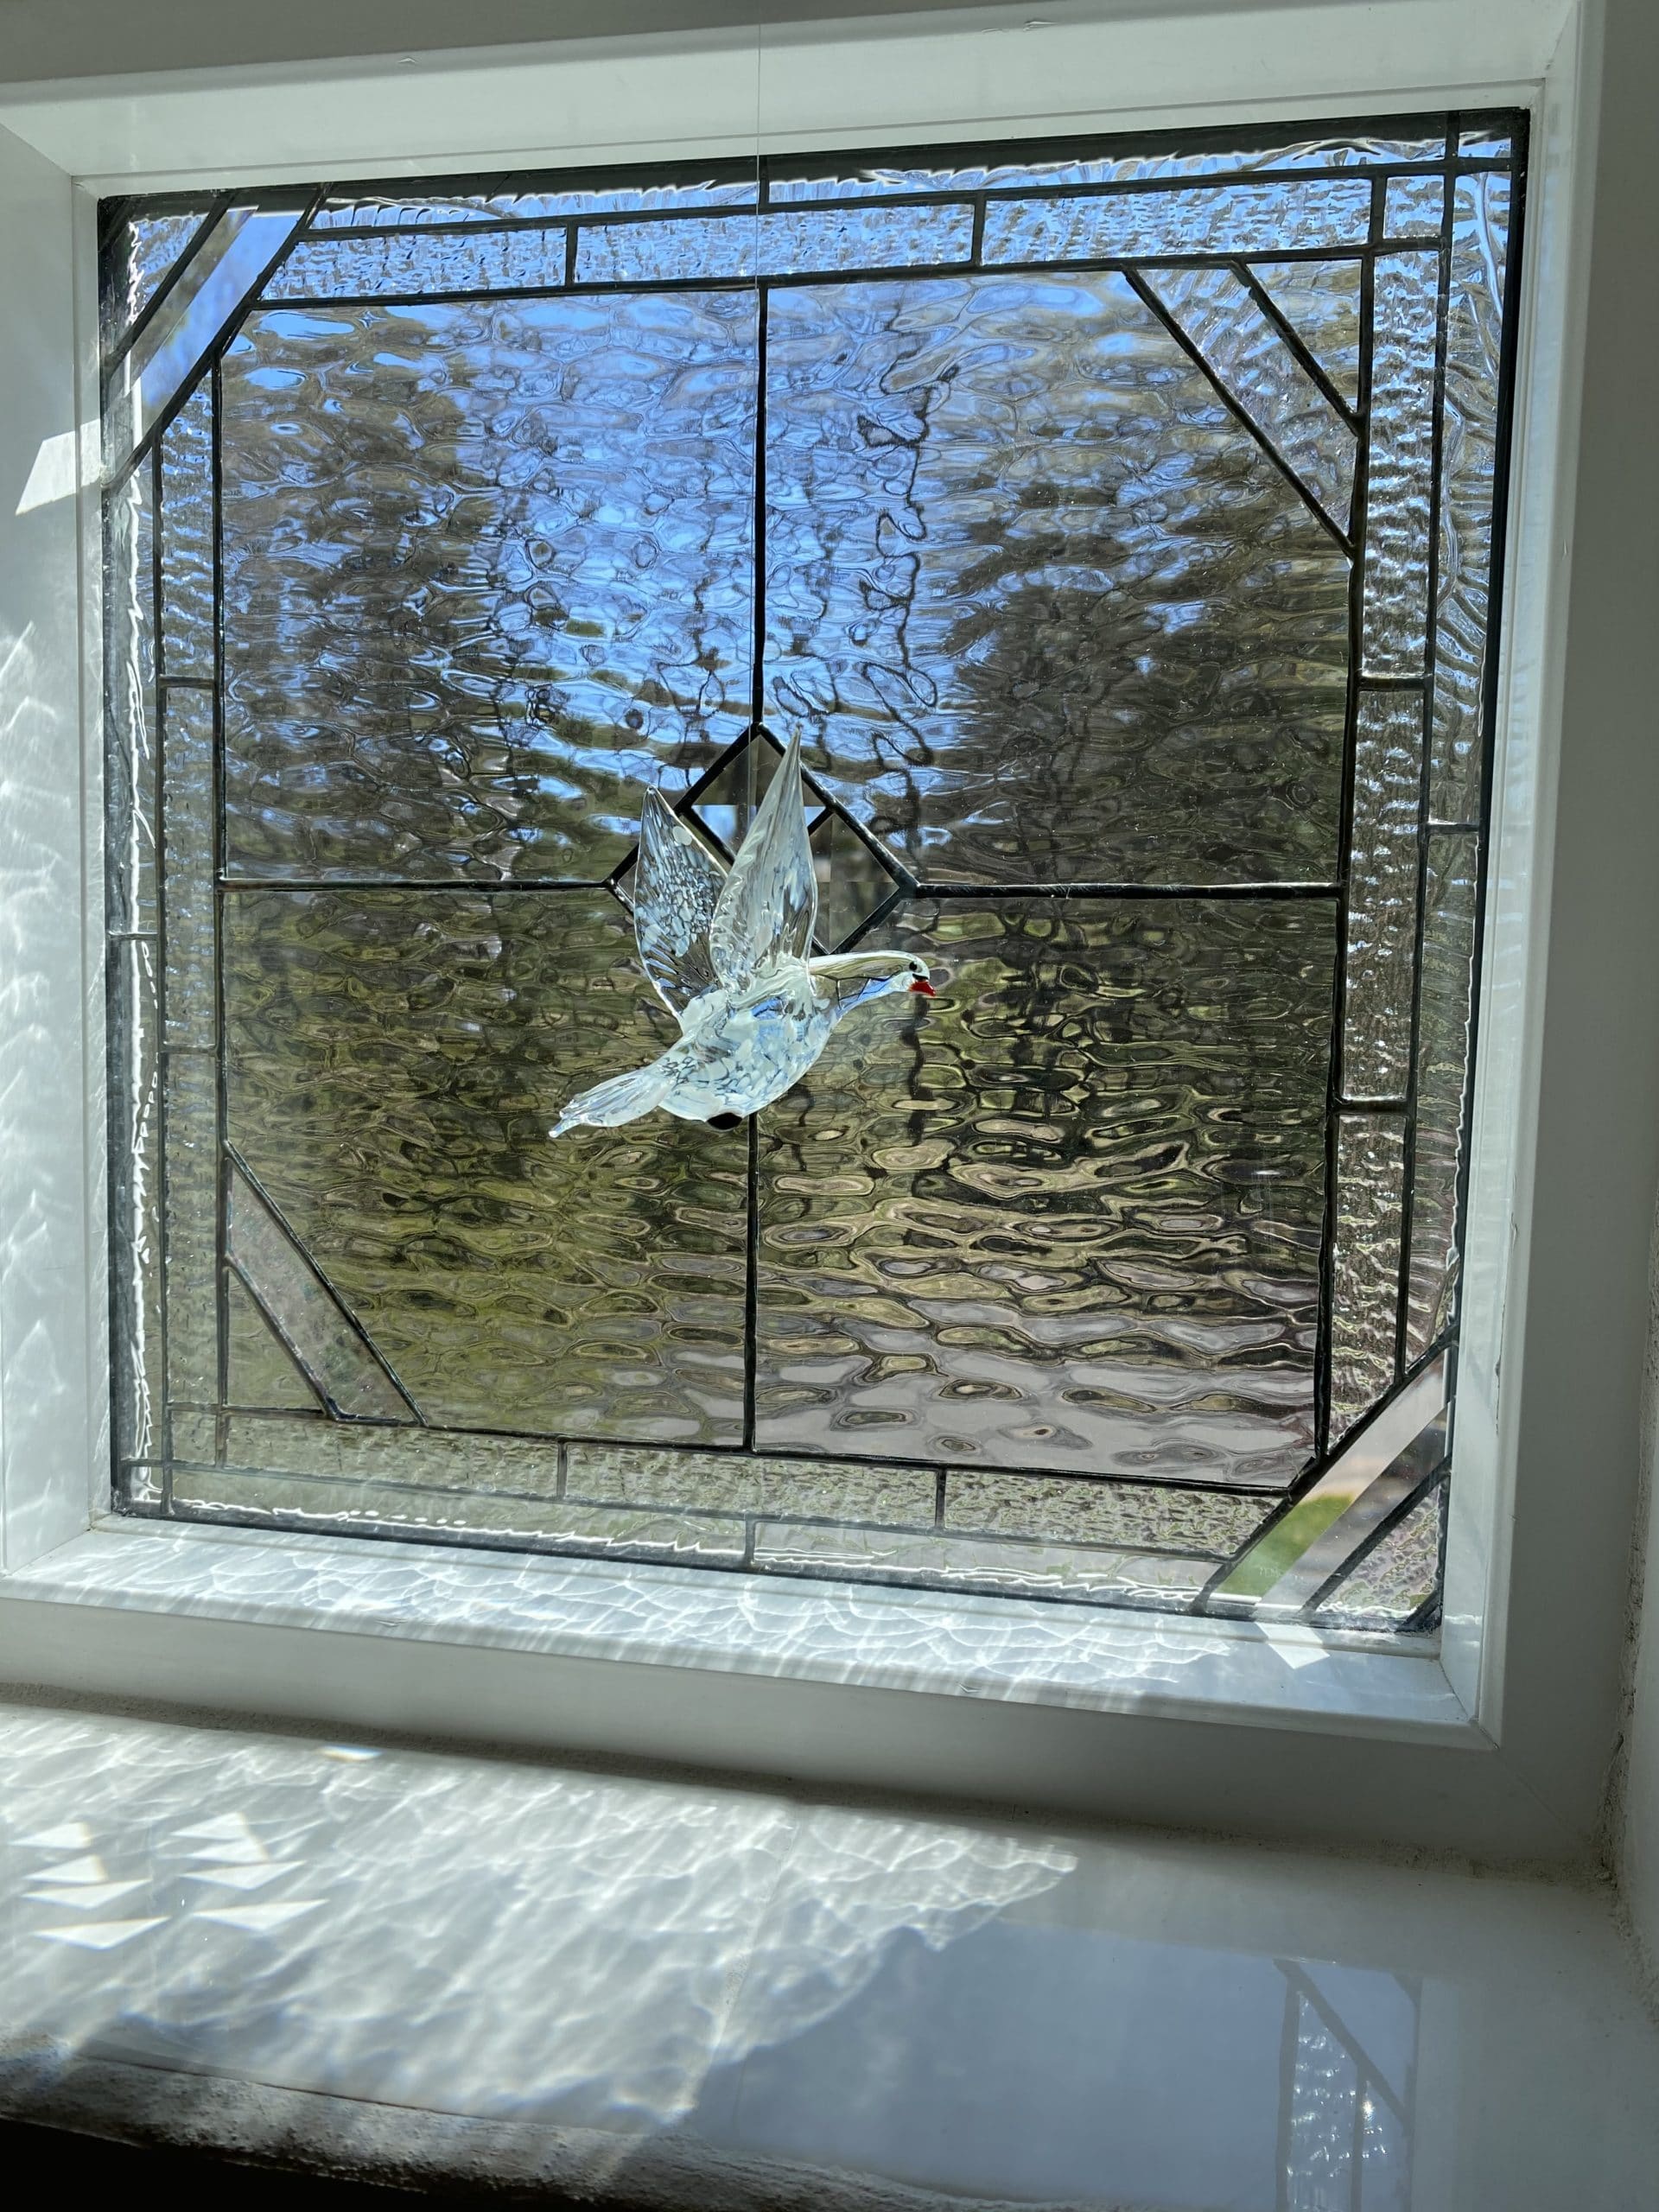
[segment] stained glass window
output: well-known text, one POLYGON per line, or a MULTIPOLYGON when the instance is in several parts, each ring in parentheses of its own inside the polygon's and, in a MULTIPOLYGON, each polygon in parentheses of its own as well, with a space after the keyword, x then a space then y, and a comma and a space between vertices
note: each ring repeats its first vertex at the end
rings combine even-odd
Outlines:
POLYGON ((1524 119, 1452 113, 1317 133, 969 149, 105 203, 106 708, 117 1503, 125 1511, 1411 1632, 1437 1622, 1487 801, 1524 119), (549 1135, 569 1095, 660 1052, 674 1026, 634 957, 632 908, 644 793, 654 786, 715 855, 731 858, 792 735, 802 741, 820 947, 918 953, 938 990, 866 1009, 793 1090, 734 1129, 666 1117, 549 1135))

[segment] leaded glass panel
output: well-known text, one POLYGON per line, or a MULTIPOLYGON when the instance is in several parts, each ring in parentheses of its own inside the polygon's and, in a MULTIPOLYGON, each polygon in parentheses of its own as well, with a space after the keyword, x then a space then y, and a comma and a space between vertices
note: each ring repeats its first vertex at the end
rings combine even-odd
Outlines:
POLYGON ((104 210, 106 702, 116 1497, 122 1510, 969 1592, 1416 1631, 1437 1621, 1478 964, 1525 119, 1453 113, 1316 130, 848 156, 113 202, 104 210), (915 957, 934 991, 861 1005, 800 1078, 747 1118, 562 1122, 573 1095, 653 1062, 680 1029, 645 795, 680 839, 677 897, 730 866, 795 778, 800 748, 802 957, 915 957))

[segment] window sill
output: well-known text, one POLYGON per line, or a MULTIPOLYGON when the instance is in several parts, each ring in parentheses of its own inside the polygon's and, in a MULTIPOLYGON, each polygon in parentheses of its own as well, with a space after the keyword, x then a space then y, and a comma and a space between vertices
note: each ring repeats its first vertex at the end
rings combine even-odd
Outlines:
POLYGON ((447 1548, 109 1518, 0 1581, 0 1603, 187 1617, 425 1643, 904 1691, 945 1697, 1484 1748, 1487 1743, 1447 1681, 1433 1643, 1408 1650, 1313 1630, 915 1592, 874 1586, 781 1580, 447 1548))

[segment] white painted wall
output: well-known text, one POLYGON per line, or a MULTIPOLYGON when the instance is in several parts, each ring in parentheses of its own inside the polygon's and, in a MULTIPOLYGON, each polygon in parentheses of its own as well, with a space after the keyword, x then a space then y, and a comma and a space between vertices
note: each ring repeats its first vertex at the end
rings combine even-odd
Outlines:
MULTIPOLYGON (((1581 1190, 1614 1239, 1601 1280, 1586 1287, 1624 1389, 1639 1394, 1624 1418, 1632 1427, 1632 1481, 1640 1483, 1632 1544, 1626 1713, 1610 1839, 1625 1910, 1651 1970, 1659 1975, 1659 1262, 1651 1183, 1612 1187, 1599 1161, 1604 1146, 1640 1141, 1659 1150, 1659 1067, 1654 1046, 1659 995, 1659 200, 1652 166, 1659 143, 1659 14, 1648 0, 1615 0, 1610 4, 1576 536, 1573 620, 1577 741, 1592 769, 1578 809, 1574 844, 1562 847, 1557 871, 1587 932, 1573 966, 1573 1016, 1587 1055, 1613 1040, 1616 1054, 1599 1083, 1572 1085, 1565 1070, 1556 1110, 1576 1116, 1585 1158, 1581 1190), (1637 1349, 1646 1337, 1645 1404, 1637 1349)), ((1592 1364, 1577 1381, 1580 1402, 1608 1372, 1592 1364)))
POLYGON ((1650 1981, 1659 1990, 1659 1484, 1655 1478, 1659 1471, 1659 1226, 1656 1223, 1649 1309, 1649 1331, 1643 1442, 1643 1498, 1638 1522, 1631 1593, 1630 1671, 1619 1783, 1613 1806, 1615 1864, 1624 1912, 1650 1981))
MULTIPOLYGON (((226 0, 0 0, 0 82, 431 51, 464 42, 475 47, 594 37, 656 36, 667 32, 783 25, 831 12, 854 19, 962 10, 963 0, 473 0, 463 14, 445 0, 282 0, 281 6, 226 0)), ((1009 16, 1077 12, 1078 0, 1046 0, 1039 11, 1028 2, 1009 16)))
MULTIPOLYGON (((16 1470, 69 1469, 91 1452, 85 1319, 87 1255, 86 1162, 79 1120, 86 1072, 71 1014, 82 976, 81 718, 76 501, 48 496, 59 477, 73 485, 76 461, 74 301, 67 268, 73 195, 61 171, 0 129, 0 382, 8 426, 0 463, 0 1362, 24 1379, 9 1394, 0 1432, 0 1472, 9 1497, 16 1470)), ((79 1518, 67 1485, 56 1501, 37 1483, 29 1521, 0 1526, 0 1555, 67 1539, 79 1518)))
POLYGON ((1653 168, 1659 87, 1659 19, 1649 0, 1607 0, 1587 287, 1580 442, 1567 546, 1571 555, 1553 865, 1534 895, 1548 898, 1549 918, 1526 1319, 1522 1337, 1510 1600, 1557 1631, 1511 1639, 1503 1700, 1508 1712, 1577 1716, 1567 1729, 1506 1732, 1506 1745, 1535 1790, 1559 1803, 1606 1787, 1614 1746, 1591 1716, 1618 1680, 1637 1488, 1650 1225, 1659 1173, 1659 444, 1655 436, 1659 215, 1653 168))

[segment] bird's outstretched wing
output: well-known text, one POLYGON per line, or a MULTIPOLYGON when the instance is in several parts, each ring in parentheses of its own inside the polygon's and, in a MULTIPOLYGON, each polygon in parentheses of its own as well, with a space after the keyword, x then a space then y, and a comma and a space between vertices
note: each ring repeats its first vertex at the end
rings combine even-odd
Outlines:
POLYGON ((714 986, 717 976, 709 947, 710 925, 728 876, 722 866, 652 787, 645 796, 635 884, 635 936, 641 967, 677 1016, 691 1000, 714 986))
POLYGON ((779 955, 804 957, 810 944, 817 912, 817 893, 804 809, 798 735, 791 738, 785 756, 760 805, 721 892, 709 929, 709 946, 720 982, 728 986, 741 984, 779 955))

